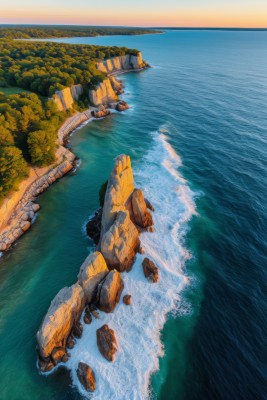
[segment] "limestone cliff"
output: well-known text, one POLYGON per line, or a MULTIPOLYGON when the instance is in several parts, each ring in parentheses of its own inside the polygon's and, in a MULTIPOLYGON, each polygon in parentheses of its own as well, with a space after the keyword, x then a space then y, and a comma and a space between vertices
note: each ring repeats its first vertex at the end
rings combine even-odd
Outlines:
POLYGON ((96 106, 102 105, 100 104, 106 105, 111 102, 114 102, 119 100, 118 96, 115 92, 111 84, 111 83, 110 79, 105 79, 97 86, 95 90, 89 90, 89 99, 92 104, 96 106))
POLYGON ((146 63, 143 61, 141 52, 140 52, 136 55, 129 55, 129 54, 121 56, 114 57, 110 59, 105 60, 101 62, 97 63, 97 69, 107 74, 116 73, 116 72, 134 70, 134 69, 138 70, 146 67, 146 63))
POLYGON ((83 88, 81 84, 77 84, 79 85, 74 85, 70 87, 65 88, 59 91, 56 91, 53 97, 53 99, 57 105, 59 111, 65 111, 68 109, 72 108, 74 101, 79 99, 79 98, 83 92, 83 88))

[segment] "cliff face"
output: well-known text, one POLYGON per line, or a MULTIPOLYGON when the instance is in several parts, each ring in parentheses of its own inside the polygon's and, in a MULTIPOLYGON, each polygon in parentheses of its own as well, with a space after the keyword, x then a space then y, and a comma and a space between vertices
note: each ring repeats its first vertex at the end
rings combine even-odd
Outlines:
POLYGON ((66 111, 66 110, 71 108, 75 100, 78 100, 80 96, 83 92, 83 88, 81 84, 77 84, 79 85, 74 85, 70 87, 68 87, 62 90, 55 92, 55 94, 53 98, 58 107, 59 111, 66 111))
MULTIPOLYGON (((96 65, 97 69, 107 75, 132 70, 137 70, 147 67, 142 58, 142 54, 140 51, 137 55, 127 55, 115 57, 98 63, 96 65)), ((95 90, 89 90, 89 99, 93 105, 98 106, 102 104, 106 105, 110 102, 118 101, 117 91, 121 90, 121 85, 114 77, 110 76, 101 83, 98 86, 95 90)), ((78 84, 54 93, 53 99, 58 107, 59 111, 65 111, 68 109, 72 108, 74 101, 77 101, 83 92, 83 88, 82 85, 78 84)))
POLYGON ((90 101, 93 105, 98 106, 102 104, 105 105, 109 103, 110 102, 114 102, 119 100, 118 96, 113 89, 111 82, 109 79, 105 79, 104 81, 99 84, 95 90, 89 90, 89 99, 90 101))
POLYGON ((145 67, 146 65, 143 60, 142 57, 142 53, 140 52, 139 51, 138 55, 127 55, 115 57, 101 62, 97 63, 97 69, 104 73, 108 74, 125 70, 141 69, 145 67))

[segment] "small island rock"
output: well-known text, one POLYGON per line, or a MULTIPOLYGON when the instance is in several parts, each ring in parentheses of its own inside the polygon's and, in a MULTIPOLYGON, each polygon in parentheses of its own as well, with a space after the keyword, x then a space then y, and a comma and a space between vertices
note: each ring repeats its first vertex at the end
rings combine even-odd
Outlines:
POLYGON ((86 364, 82 362, 79 362, 78 368, 77 371, 77 375, 80 382, 85 389, 85 390, 89 392, 93 392, 95 390, 96 386, 96 382, 95 375, 91 367, 86 364))
POLYGON ((142 263, 144 274, 146 278, 148 278, 149 281, 154 283, 158 282, 158 269, 153 261, 147 258, 145 258, 142 263))
POLYGON ((125 295, 124 295, 123 299, 123 303, 126 305, 130 305, 131 303, 131 295, 127 294, 125 295))
POLYGON ((105 358, 112 363, 115 359, 115 355, 117 351, 117 342, 114 331, 105 324, 101 328, 97 329, 96 333, 97 337, 97 345, 100 352, 103 356, 105 358))

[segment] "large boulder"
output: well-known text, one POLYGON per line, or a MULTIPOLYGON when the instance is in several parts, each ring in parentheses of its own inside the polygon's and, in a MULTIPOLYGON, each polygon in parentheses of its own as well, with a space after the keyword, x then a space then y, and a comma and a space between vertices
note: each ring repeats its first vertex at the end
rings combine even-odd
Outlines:
POLYGON ((110 228, 114 221, 118 212, 127 208, 127 204, 134 189, 134 184, 133 173, 132 171, 130 157, 125 155, 121 155, 115 158, 114 167, 111 173, 108 183, 106 191, 105 196, 102 219, 102 236, 110 228))
POLYGON ((78 276, 78 282, 82 287, 86 296, 86 300, 89 304, 91 302, 96 294, 96 290, 98 285, 105 277, 109 271, 106 264, 105 260, 100 252, 96 251, 88 256, 85 260, 80 269, 78 276))
POLYGON ((114 270, 109 272, 109 273, 104 280, 98 287, 98 296, 97 294, 98 301, 98 305, 99 309, 103 311, 108 313, 113 311, 118 303, 124 286, 123 281, 119 272, 114 270))
POLYGON ((153 225, 153 219, 151 213, 148 211, 146 202, 141 189, 135 189, 133 192, 131 200, 132 200, 132 206, 134 221, 136 224, 142 228, 147 228, 153 225))
POLYGON ((111 362, 115 360, 115 355, 117 351, 117 342, 115 334, 113 330, 108 327, 108 325, 104 324, 101 328, 97 329, 96 333, 97 337, 97 345, 100 352, 103 356, 105 358, 109 361, 111 362))
POLYGON ((158 282, 158 269, 153 261, 147 258, 145 258, 142 263, 144 274, 147 279, 151 282, 154 283, 158 282))
POLYGON ((39 353, 42 358, 46 359, 51 356, 54 349, 61 347, 65 348, 67 339, 70 334, 75 323, 79 321, 82 312, 85 304, 85 296, 82 287, 77 283, 69 287, 63 288, 56 296, 52 302, 47 313, 42 322, 36 336, 37 340, 39 353))
POLYGON ((103 235, 100 246, 100 249, 106 261, 108 266, 112 269, 116 269, 121 272, 130 270, 134 261, 136 252, 137 252, 140 246, 139 233, 133 222, 131 220, 128 211, 119 211, 117 214, 114 222, 106 233, 103 235))
POLYGON ((96 386, 96 382, 95 375, 91 367, 86 364, 82 362, 79 362, 77 371, 77 375, 80 382, 86 391, 91 392, 92 392, 95 390, 96 386))

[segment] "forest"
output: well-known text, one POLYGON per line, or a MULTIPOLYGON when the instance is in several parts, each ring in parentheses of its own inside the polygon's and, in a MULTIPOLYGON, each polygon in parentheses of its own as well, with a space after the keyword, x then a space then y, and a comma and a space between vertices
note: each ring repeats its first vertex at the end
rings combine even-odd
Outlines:
MULTIPOLYGON (((8 193, 16 188, 19 182, 28 175, 29 166, 47 166, 55 161, 57 130, 71 112, 58 112, 56 105, 50 98, 56 91, 72 85, 80 83, 89 87, 95 87, 104 77, 103 73, 97 70, 95 65, 97 61, 115 56, 127 54, 136 54, 137 50, 131 50, 126 48, 83 45, 77 45, 42 42, 29 42, 6 39, 0 39, 0 203, 8 193), (19 93, 12 93, 12 87, 26 90, 19 93)), ((80 106, 75 104, 76 110, 80 106)))
POLYGON ((95 65, 97 61, 104 59, 126 54, 136 54, 137 50, 120 47, 95 46, 91 45, 79 45, 45 42, 32 42, 18 41, 2 39, 0 42, 0 87, 11 86, 17 86, 31 91, 43 96, 51 96, 55 91, 74 84, 86 84, 90 87, 98 84, 104 77, 102 73, 97 70, 95 65))
POLYGON ((122 27, 102 27, 80 26, 61 26, 51 25, 47 26, 29 25, 0 25, 0 38, 18 39, 41 38, 49 38, 72 37, 89 37, 109 35, 137 35, 159 33, 161 32, 154 29, 122 27))

